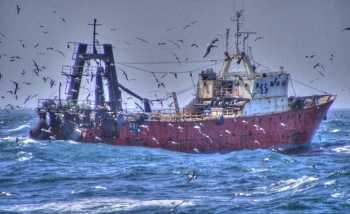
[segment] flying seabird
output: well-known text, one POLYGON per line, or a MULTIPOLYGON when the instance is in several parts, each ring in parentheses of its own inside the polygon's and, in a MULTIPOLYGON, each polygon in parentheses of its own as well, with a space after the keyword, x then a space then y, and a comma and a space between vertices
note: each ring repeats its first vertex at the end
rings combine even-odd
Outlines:
POLYGON ((215 44, 218 40, 219 42, 219 40, 220 39, 216 38, 215 39, 211 41, 208 45, 206 49, 206 51, 203 57, 203 58, 207 57, 210 52, 212 48, 217 47, 215 44))

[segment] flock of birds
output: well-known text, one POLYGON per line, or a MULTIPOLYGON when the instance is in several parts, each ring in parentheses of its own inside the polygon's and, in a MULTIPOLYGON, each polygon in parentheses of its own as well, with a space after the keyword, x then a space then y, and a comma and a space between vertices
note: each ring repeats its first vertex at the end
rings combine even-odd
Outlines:
MULTIPOLYGON (((36 78, 41 78, 43 82, 48 84, 49 88, 53 88, 56 84, 56 79, 51 77, 42 72, 47 69, 47 67, 38 63, 36 59, 32 59, 33 65, 32 72, 36 78)), ((4 99, 12 97, 16 100, 19 98, 18 93, 20 93, 21 85, 30 86, 33 82, 28 81, 10 80, 13 84, 13 88, 7 90, 7 96, 3 95, 2 94, 1 99, 4 99)), ((161 41, 157 43, 158 47, 171 45, 177 48, 181 48, 185 44, 185 40, 179 39, 175 41, 173 40, 161 41)), ((168 72, 163 72, 159 78, 156 72, 149 71, 156 83, 158 89, 161 88, 166 88, 165 82, 160 80, 167 76, 168 72)), ((205 58, 209 55, 213 48, 217 47, 216 43, 220 40, 215 37, 207 46, 203 58, 205 58)), ((38 55, 46 55, 47 52, 55 52, 65 58, 65 53, 62 51, 53 47, 47 47, 45 52, 37 52, 38 55)), ((34 43, 36 44, 30 45, 26 44, 24 40, 17 40, 22 48, 26 48, 31 47, 35 49, 39 48, 40 44, 39 42, 34 43)), ((20 56, 9 56, 6 54, 0 54, 0 59, 7 57, 10 62, 17 62, 23 58, 20 56)), ((38 97, 40 94, 30 94, 23 100, 23 104, 27 104, 31 100, 38 97)), ((189 62, 187 57, 183 60, 173 51, 173 55, 177 63, 189 62)), ((182 27, 183 30, 186 30, 192 27, 200 21, 194 20, 187 24, 182 27)), ((128 78, 128 72, 121 68, 119 70, 127 81, 136 80, 128 78)), ((7 104, 5 109, 10 110, 18 109, 21 107, 18 105, 15 106, 9 103, 7 104)), ((152 44, 149 41, 141 37, 136 37, 135 39, 140 42, 146 44, 152 44)), ((16 6, 16 14, 20 15, 22 11, 22 7, 18 3, 16 6)), ((43 34, 47 34, 49 33, 45 25, 40 25, 40 30, 41 28, 43 34)), ((8 37, 4 33, 0 32, 0 43, 8 37)), ((201 46, 196 43, 191 43, 189 46, 192 48, 198 48, 201 46)), ((23 68, 20 74, 23 76, 25 76, 29 73, 23 68)), ((66 19, 62 17, 58 17, 62 23, 67 23, 66 19)), ((172 72, 171 74, 177 79, 178 77, 178 72, 172 72)), ((166 29, 167 33, 177 28, 176 27, 166 29)), ((4 79, 4 74, 0 72, 0 81, 4 79)), ((89 83, 93 81, 94 75, 95 74, 91 73, 91 80, 89 83)), ((193 82, 193 77, 192 72, 188 72, 192 80, 193 82)), ((69 74, 63 74, 66 78, 70 78, 69 74)), ((116 31, 115 27, 109 29, 112 31, 116 31)), ((56 14, 57 13, 54 9, 53 13, 56 14)), ((125 43, 130 44, 130 41, 125 43)), ((24 78, 29 79, 28 76, 24 78)), ((89 91, 88 97, 91 93, 89 91)))
MULTIPOLYGON (((27 76, 29 72, 28 73, 26 69, 22 69, 20 75, 25 77, 26 81, 13 80, 9 80, 12 84, 14 86, 6 91, 7 96, 3 95, 2 94, 0 98, 3 100, 7 98, 11 97, 18 101, 19 97, 19 94, 22 89, 21 85, 27 86, 31 86, 34 82, 27 80, 32 78, 27 76)), ((44 71, 48 68, 47 67, 38 63, 35 59, 32 59, 33 67, 32 72, 34 75, 34 77, 40 78, 43 82, 47 84, 50 89, 56 85, 56 81, 55 78, 45 75, 44 71)), ((21 61, 22 57, 17 55, 15 56, 9 56, 5 53, 6 54, 0 54, 0 59, 4 59, 6 58, 12 63, 21 61)), ((41 43, 37 42, 32 45, 26 44, 24 40, 17 40, 21 48, 25 49, 31 47, 35 49, 39 48, 40 44, 41 43)), ((23 105, 27 104, 29 101, 39 97, 39 94, 28 94, 23 100, 23 105)), ((21 106, 8 103, 5 107, 5 111, 19 109, 22 107, 21 106)), ((58 49, 51 47, 47 47, 46 50, 48 52, 52 51, 64 57, 65 57, 64 52, 58 49)), ((6 34, 0 31, 0 44, 9 37, 6 34)), ((43 34, 47 34, 49 33, 45 25, 40 25, 40 30, 41 28, 43 34)), ((18 3, 16 6, 16 14, 19 15, 21 14, 22 8, 18 3)), ((3 81, 4 77, 4 73, 0 73, 0 81, 3 81)), ((62 17, 58 18, 64 23, 66 23, 66 19, 62 17)), ((46 55, 46 52, 37 52, 38 55, 46 55)), ((53 13, 55 14, 57 13, 54 9, 53 13)))
MULTIPOLYGON (((34 59, 32 59, 33 65, 32 71, 35 77, 41 78, 44 83, 48 84, 48 88, 54 88, 57 80, 47 75, 43 72, 47 69, 45 65, 41 65, 34 59)), ((21 85, 31 86, 32 82, 15 80, 11 80, 13 87, 6 91, 9 97, 12 97, 16 100, 18 100, 18 94, 21 90, 21 85)), ((327 72, 324 64, 323 64, 314 60, 318 57, 314 54, 305 56, 306 60, 313 62, 312 68, 322 77, 325 77, 327 72)), ((169 72, 165 72, 158 76, 159 72, 155 72, 142 69, 138 69, 151 74, 155 81, 157 88, 166 88, 165 82, 161 80, 170 73, 169 72)), ((173 47, 180 48, 185 45, 185 41, 182 38, 177 40, 160 41, 154 44, 160 47, 171 45, 173 47)), ((213 49, 218 47, 219 38, 217 36, 207 44, 204 52, 203 59, 207 58, 212 53, 213 49)), ((64 57, 66 56, 64 52, 53 47, 46 47, 46 52, 38 52, 37 55, 44 55, 48 52, 52 52, 64 57)), ((0 54, 0 59, 7 57, 10 62, 16 62, 22 59, 22 57, 17 55, 15 56, 9 56, 6 54, 0 54)), ((30 46, 35 49, 39 47, 41 43, 37 42, 32 45, 26 44, 24 40, 17 40, 22 48, 26 48, 30 46)), ((183 31, 188 29, 200 22, 198 20, 194 20, 181 27, 183 31)), ((183 60, 174 52, 172 54, 176 62, 180 64, 189 61, 188 57, 183 60)), ((23 104, 27 104, 31 100, 38 97, 38 94, 30 94, 23 100, 23 104)), ((129 78, 128 73, 125 69, 119 68, 118 70, 120 71, 127 81, 136 80, 129 78)), ((136 40, 144 44, 150 45, 152 43, 146 39, 141 37, 135 37, 136 40)), ((16 14, 20 15, 22 11, 22 8, 20 4, 16 4, 16 14)), ((39 25, 44 35, 49 33, 45 25, 39 25)), ((202 46, 194 42, 187 44, 192 48, 199 48, 202 46)), ((9 104, 5 107, 12 110, 21 107, 9 104)), ((2 40, 8 38, 4 33, 0 32, 0 44, 2 40)), ((178 78, 178 74, 184 72, 170 72, 176 80, 178 78)), ((63 17, 56 16, 63 23, 67 23, 67 20, 63 17)), ((333 52, 329 57, 329 61, 334 61, 335 55, 333 52)), ((28 72, 23 68, 20 74, 25 77, 28 72)), ((258 36, 253 39, 256 42, 263 39, 263 36, 258 36)), ((174 31, 177 27, 166 28, 166 32, 174 31)), ((342 29, 343 32, 350 31, 350 26, 342 29)), ((0 81, 4 80, 4 74, 0 72, 0 81)), ((320 78, 316 78, 308 82, 312 84, 320 78)), ((193 76, 192 72, 188 72, 193 82, 193 76)), ((94 77, 93 73, 90 73, 91 79, 90 84, 94 77)), ((115 31, 118 29, 112 26, 111 31, 115 31)), ((6 95, 2 95, 0 99, 6 99, 6 95)), ((65 75, 67 79, 70 75, 65 75)), ((52 13, 57 14, 55 10, 52 13)), ((130 44, 130 42, 125 42, 126 44, 130 44)), ((137 69, 137 66, 132 68, 137 69)))

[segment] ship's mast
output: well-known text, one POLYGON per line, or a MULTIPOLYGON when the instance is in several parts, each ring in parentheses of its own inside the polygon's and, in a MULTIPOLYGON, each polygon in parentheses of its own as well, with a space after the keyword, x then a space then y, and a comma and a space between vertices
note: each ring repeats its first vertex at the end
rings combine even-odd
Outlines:
POLYGON ((98 33, 96 31, 96 26, 101 26, 101 24, 97 24, 97 20, 95 17, 94 20, 92 24, 88 24, 88 25, 93 26, 93 44, 92 42, 93 46, 93 54, 97 54, 96 43, 96 35, 98 35, 98 33))
POLYGON ((240 51, 239 50, 239 39, 241 35, 240 30, 240 23, 241 25, 240 19, 242 15, 242 11, 237 11, 236 13, 236 17, 234 21, 235 21, 236 32, 235 35, 235 50, 237 55, 240 51))

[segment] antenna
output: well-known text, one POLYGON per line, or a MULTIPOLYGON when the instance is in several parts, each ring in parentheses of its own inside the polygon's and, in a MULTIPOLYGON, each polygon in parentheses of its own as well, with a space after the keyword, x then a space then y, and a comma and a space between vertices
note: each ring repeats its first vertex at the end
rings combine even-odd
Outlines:
POLYGON ((87 25, 93 26, 93 54, 97 54, 96 43, 96 35, 98 35, 98 33, 96 31, 96 26, 101 26, 101 24, 97 24, 97 20, 95 17, 94 20, 93 24, 89 24, 87 25))
POLYGON ((236 54, 240 53, 239 52, 239 39, 241 35, 240 28, 240 23, 241 25, 240 19, 242 15, 242 10, 236 12, 236 19, 233 21, 237 22, 235 23, 236 27, 235 40, 236 40, 235 42, 236 54))
POLYGON ((229 38, 230 30, 228 27, 226 30, 226 35, 224 36, 226 36, 225 40, 226 38, 225 43, 225 52, 228 53, 229 42, 229 38))

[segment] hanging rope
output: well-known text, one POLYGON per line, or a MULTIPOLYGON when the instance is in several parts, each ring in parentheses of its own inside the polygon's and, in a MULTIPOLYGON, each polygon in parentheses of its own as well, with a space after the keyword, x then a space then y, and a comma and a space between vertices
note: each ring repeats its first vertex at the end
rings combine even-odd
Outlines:
POLYGON ((293 79, 291 79, 291 85, 293 92, 294 96, 296 96, 296 91, 294 86, 293 79))
POLYGON ((179 74, 184 73, 189 73, 201 71, 201 70, 218 64, 220 62, 215 62, 215 63, 200 67, 195 69, 184 71, 173 72, 169 72, 153 71, 142 68, 127 64, 117 63, 120 65, 137 70, 147 73, 152 74, 166 74, 164 73, 171 74, 175 73, 179 74))
MULTIPOLYGON (((129 65, 150 65, 167 64, 177 64, 180 62, 176 61, 146 61, 142 62, 119 62, 114 64, 129 65)), ((200 63, 217 62, 219 61, 222 62, 225 60, 223 59, 212 59, 210 60, 197 60, 181 61, 181 64, 189 64, 200 63)))
POLYGON ((295 79, 291 79, 294 81, 300 84, 301 85, 305 86, 306 87, 325 94, 331 94, 328 92, 320 89, 307 84, 295 79))

